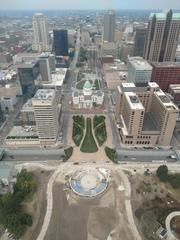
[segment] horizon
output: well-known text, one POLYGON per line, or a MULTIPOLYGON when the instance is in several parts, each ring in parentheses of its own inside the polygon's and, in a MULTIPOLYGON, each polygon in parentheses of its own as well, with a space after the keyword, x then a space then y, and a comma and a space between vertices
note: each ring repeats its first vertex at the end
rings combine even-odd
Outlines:
POLYGON ((23 0, 1 0, 0 7, 1 5, 1 10, 39 10, 39 9, 46 10, 101 10, 114 9, 121 10, 119 9, 126 10, 147 10, 154 9, 154 6, 156 6, 156 9, 168 9, 179 10, 180 8, 179 0, 153 0, 149 1, 141 0, 127 0, 124 2, 120 2, 117 0, 98 0, 100 1, 93 0, 89 1, 91 2, 86 2, 82 0, 75 0, 77 1, 71 0, 64 1, 58 0, 31 0, 30 2, 26 2, 23 0))

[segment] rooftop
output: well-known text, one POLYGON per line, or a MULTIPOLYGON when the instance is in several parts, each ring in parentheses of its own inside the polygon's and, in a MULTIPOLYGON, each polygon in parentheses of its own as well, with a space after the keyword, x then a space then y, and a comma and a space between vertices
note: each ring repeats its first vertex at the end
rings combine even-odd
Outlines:
POLYGON ((141 57, 129 57, 129 59, 128 59, 130 63, 134 66, 136 70, 152 70, 152 66, 144 59, 141 57))
POLYGON ((7 137, 7 139, 25 139, 34 138, 38 138, 38 134, 36 130, 35 126, 23 126, 25 127, 19 126, 14 126, 10 132, 7 137))
POLYGON ((138 109, 140 110, 144 110, 144 108, 141 102, 136 94, 137 93, 129 92, 125 92, 125 95, 128 101, 131 108, 134 109, 138 110, 138 109))
POLYGON ((26 68, 33 68, 37 62, 38 61, 28 61, 30 62, 25 62, 21 64, 18 65, 18 69, 21 68, 19 69, 26 68))
POLYGON ((43 86, 48 87, 60 87, 62 86, 66 76, 67 70, 67 68, 62 68, 60 69, 56 69, 56 73, 54 73, 51 75, 52 79, 51 82, 45 83, 44 82, 43 86))
POLYGON ((152 66, 159 67, 170 67, 168 68, 173 67, 180 67, 180 62, 154 62, 153 61, 152 66))
POLYGON ((47 100, 48 101, 52 101, 52 98, 53 100, 55 94, 55 90, 51 89, 39 89, 36 93, 34 97, 33 96, 33 100, 41 100, 39 101, 44 100, 42 101, 46 100, 45 101, 47 100))

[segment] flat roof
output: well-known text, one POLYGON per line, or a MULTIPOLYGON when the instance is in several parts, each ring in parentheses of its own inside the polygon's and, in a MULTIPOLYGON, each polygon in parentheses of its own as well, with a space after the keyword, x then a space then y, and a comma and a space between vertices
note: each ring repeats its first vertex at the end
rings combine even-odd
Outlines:
POLYGON ((128 59, 130 63, 134 66, 136 70, 147 70, 151 71, 152 70, 152 66, 148 63, 149 62, 141 57, 129 57, 128 59))
POLYGON ((19 90, 19 87, 7 87, 9 88, 5 87, 0 87, 0 97, 11 97, 16 96, 19 90))
POLYGON ((144 110, 144 107, 139 99, 139 97, 135 94, 137 93, 131 92, 126 92, 124 93, 126 97, 131 108, 131 109, 135 109, 144 110))
POLYGON ((161 68, 166 67, 180 67, 180 62, 152 62, 151 65, 157 67, 163 67, 161 68))
POLYGON ((22 68, 33 68, 37 62, 38 61, 32 61, 28 62, 25 62, 21 64, 18 64, 17 67, 21 69, 22 68))
POLYGON ((67 68, 63 68, 59 69, 56 69, 56 73, 51 74, 51 78, 52 78, 51 82, 45 83, 44 82, 43 86, 48 87, 48 86, 51 87, 60 87, 62 86, 66 76, 67 70, 67 68))
POLYGON ((52 101, 55 95, 55 90, 53 89, 38 89, 34 97, 33 96, 33 100, 37 100, 42 101, 42 100, 44 101, 48 100, 46 101, 52 101))
POLYGON ((25 127, 19 126, 14 126, 11 130, 7 137, 7 139, 13 138, 14 139, 25 138, 38 137, 38 132, 37 134, 36 127, 34 126, 23 126, 25 127))

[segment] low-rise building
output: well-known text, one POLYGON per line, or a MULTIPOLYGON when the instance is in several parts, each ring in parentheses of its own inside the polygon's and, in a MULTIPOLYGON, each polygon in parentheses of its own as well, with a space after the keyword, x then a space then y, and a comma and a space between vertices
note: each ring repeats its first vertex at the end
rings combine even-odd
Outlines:
POLYGON ((91 83, 87 80, 84 85, 82 90, 77 90, 77 89, 73 91, 72 96, 72 101, 73 105, 79 108, 91 109, 95 105, 102 105, 104 100, 104 93, 100 90, 93 90, 93 87, 91 83))
POLYGON ((0 87, 0 102, 1 108, 3 112, 13 111, 14 109, 15 104, 16 106, 17 101, 17 97, 16 97, 18 94, 20 90, 18 87, 12 87, 8 85, 8 87, 0 87))

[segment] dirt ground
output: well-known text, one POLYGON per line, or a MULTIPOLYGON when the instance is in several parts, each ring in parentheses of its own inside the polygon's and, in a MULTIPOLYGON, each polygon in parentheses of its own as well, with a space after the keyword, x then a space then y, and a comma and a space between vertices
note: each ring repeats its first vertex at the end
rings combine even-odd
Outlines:
POLYGON ((180 217, 176 217, 172 219, 171 225, 172 229, 176 235, 178 240, 179 238, 180 240, 180 217))
POLYGON ((118 189, 116 180, 116 174, 114 174, 114 179, 110 183, 108 189, 101 195, 95 198, 91 199, 80 197, 74 194, 67 186, 65 182, 63 177, 61 182, 59 178, 54 185, 53 190, 53 204, 54 206, 50 223, 49 228, 46 235, 45 240, 51 240, 49 239, 58 240, 107 240, 110 235, 112 240, 133 240, 130 229, 126 226, 128 225, 127 220, 124 202, 124 192, 120 192, 118 189))
POLYGON ((28 228, 25 234, 21 238, 21 240, 35 240, 37 237, 40 231, 44 218, 46 210, 46 203, 47 205, 46 198, 46 194, 47 184, 49 179, 51 175, 51 171, 47 171, 40 169, 36 169, 38 170, 34 170, 33 172, 38 183, 38 187, 37 191, 34 196, 32 201, 28 203, 28 202, 23 205, 25 206, 23 206, 26 212, 27 212, 31 215, 33 220, 33 224, 32 227, 28 228))
POLYGON ((159 226, 165 227, 165 220, 169 213, 174 212, 172 211, 180 210, 180 189, 173 189, 169 184, 165 183, 159 182, 158 178, 155 175, 151 174, 147 176, 138 174, 130 177, 131 182, 132 186, 132 204, 136 222, 136 224, 140 232, 143 233, 143 239, 159 239, 154 233, 154 237, 151 236, 152 232, 156 232, 159 226))

